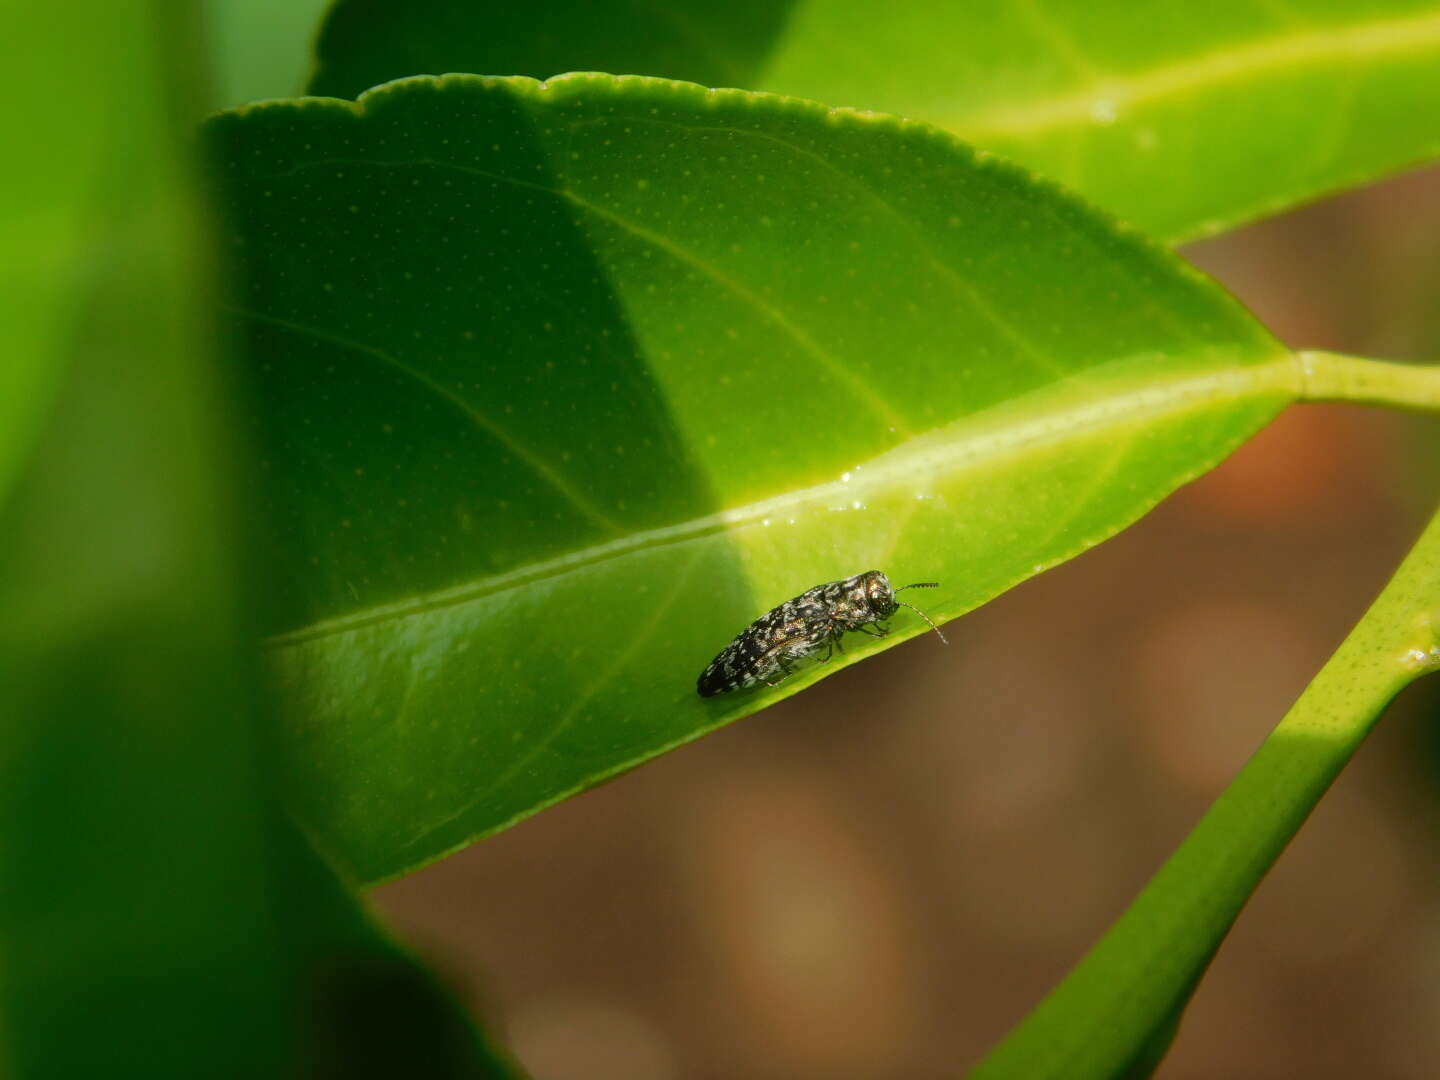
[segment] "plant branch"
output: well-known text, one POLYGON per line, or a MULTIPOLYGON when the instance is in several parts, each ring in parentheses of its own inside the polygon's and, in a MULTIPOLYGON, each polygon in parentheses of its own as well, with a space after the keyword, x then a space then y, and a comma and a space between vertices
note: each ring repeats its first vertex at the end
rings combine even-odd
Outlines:
MULTIPOLYGON (((1440 617, 1440 516, 1438 512, 1384 590, 1281 722, 1172 857, 1104 937, 1058 986, 971 1075, 975 1077, 1076 1078, 1145 1075, 1166 1049, 1181 1011, 1244 903, 1398 691, 1418 676, 1440 667, 1435 621, 1440 617)), ((1306 354, 1323 358, 1318 369, 1342 397, 1421 406, 1426 379, 1433 380, 1430 407, 1440 406, 1440 373, 1325 354, 1306 354)))
POLYGON ((1298 398, 1307 401, 1340 401, 1387 406, 1429 412, 1440 411, 1440 366, 1394 363, 1321 351, 1302 351, 1295 354, 1301 375, 1298 398))

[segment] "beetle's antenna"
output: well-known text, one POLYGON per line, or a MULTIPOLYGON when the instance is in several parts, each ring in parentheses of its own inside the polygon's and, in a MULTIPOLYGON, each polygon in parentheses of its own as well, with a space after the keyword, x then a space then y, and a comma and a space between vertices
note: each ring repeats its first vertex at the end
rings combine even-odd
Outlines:
MULTIPOLYGON (((907 607, 919 614, 922 618, 940 638, 942 642, 948 645, 948 641, 940 630, 926 614, 921 609, 903 601, 895 600, 898 605, 907 607)), ((939 582, 915 583, 901 587, 894 591, 898 592, 910 588, 929 588, 938 586, 939 582)))

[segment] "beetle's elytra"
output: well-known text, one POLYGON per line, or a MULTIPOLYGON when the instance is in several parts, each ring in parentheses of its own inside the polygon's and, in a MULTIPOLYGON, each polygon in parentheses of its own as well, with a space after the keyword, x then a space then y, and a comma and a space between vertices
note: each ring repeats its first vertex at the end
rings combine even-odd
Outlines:
POLYGON ((884 571, 872 570, 852 577, 819 585, 776 607, 754 621, 715 658, 697 680, 697 691, 704 698, 763 683, 772 686, 793 673, 794 663, 825 650, 821 662, 828 661, 847 631, 858 630, 882 638, 890 631, 884 624, 902 605, 916 611, 945 640, 937 627, 917 608, 895 598, 902 589, 936 587, 937 582, 921 582, 894 589, 884 571))

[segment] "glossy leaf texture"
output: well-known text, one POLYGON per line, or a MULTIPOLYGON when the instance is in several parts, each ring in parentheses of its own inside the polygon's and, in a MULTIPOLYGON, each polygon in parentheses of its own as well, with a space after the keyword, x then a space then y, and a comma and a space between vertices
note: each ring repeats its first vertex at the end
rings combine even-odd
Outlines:
POLYGON ((1432 0, 1309 0, 1285 5, 1259 0, 1136 4, 1117 0, 991 0, 883 5, 870 0, 822 0, 776 5, 716 4, 685 0, 654 6, 621 2, 494 6, 459 0, 338 0, 319 39, 319 67, 312 92, 349 97, 393 77, 461 71, 546 78, 565 71, 594 70, 655 75, 792 94, 839 106, 871 108, 928 121, 1048 175, 1168 243, 1213 233, 1440 154, 1440 7, 1432 0))
POLYGON ((24 384, 35 427, 24 443, 0 440, 0 456, 13 480, 0 495, 0 1076, 14 1079, 377 1076, 509 1076, 441 988, 373 925, 352 895, 279 813, 261 742, 262 699, 248 602, 259 590, 241 583, 245 529, 237 506, 232 437, 210 318, 212 260, 188 163, 188 49, 197 28, 182 7, 118 0, 79 19, 63 8, 27 8, 10 27, 19 62, 0 71, 19 112, 49 119, 47 152, 17 154, 9 195, 31 212, 24 228, 6 234, 6 256, 45 280, 0 295, 8 338, 6 360, 45 374, 24 384), (59 96, 49 101, 27 80, 38 71, 59 96), (94 171, 81 180, 68 174, 79 161, 94 171))
MULTIPOLYGON (((1211 281, 1067 196, 926 126, 767 96, 638 78, 490 79, 464 76, 396 83, 361 98, 266 105, 219 117, 210 129, 241 283, 234 314, 259 388, 274 551, 291 589, 272 654, 293 709, 285 743, 288 795, 313 832, 365 881, 391 877, 782 696, 884 645, 856 634, 844 656, 771 689, 700 700, 694 680, 714 655, 759 613, 815 584, 878 567, 898 582, 941 581, 922 601, 937 619, 954 617, 1113 533, 1220 458, 1293 397, 1294 359, 1211 281)), ((903 611, 887 644, 926 630, 903 611)))

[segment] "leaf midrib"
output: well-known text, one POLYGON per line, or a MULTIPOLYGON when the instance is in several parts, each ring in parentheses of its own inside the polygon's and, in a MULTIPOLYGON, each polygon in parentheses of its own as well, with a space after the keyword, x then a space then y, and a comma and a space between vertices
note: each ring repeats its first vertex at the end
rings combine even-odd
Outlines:
POLYGON ((1176 63, 1133 72, 1105 73, 1066 93, 1021 104, 956 115, 951 122, 959 134, 971 140, 1044 131, 1078 123, 1096 123, 1096 108, 1101 102, 1114 112, 1205 86, 1339 60, 1356 60, 1440 49, 1440 12, 1402 19, 1372 21, 1325 28, 1311 28, 1205 52, 1176 63))
MULTIPOLYGON (((1049 407, 1075 391, 1063 382, 913 438, 848 471, 841 479, 786 492, 668 526, 655 528, 438 591, 320 621, 268 639, 270 648, 284 648, 465 604, 642 551, 785 520, 796 509, 809 504, 850 503, 870 491, 885 490, 904 479, 944 477, 1112 426, 1207 405, 1270 394, 1298 397, 1304 381, 1293 355, 1275 346, 1276 355, 1267 361, 1156 380, 1150 377, 1124 391, 1112 385, 1100 397, 1071 406, 1049 407)), ((1078 374, 1077 378, 1092 378, 1106 368, 1125 365, 1121 359, 1078 374)))

